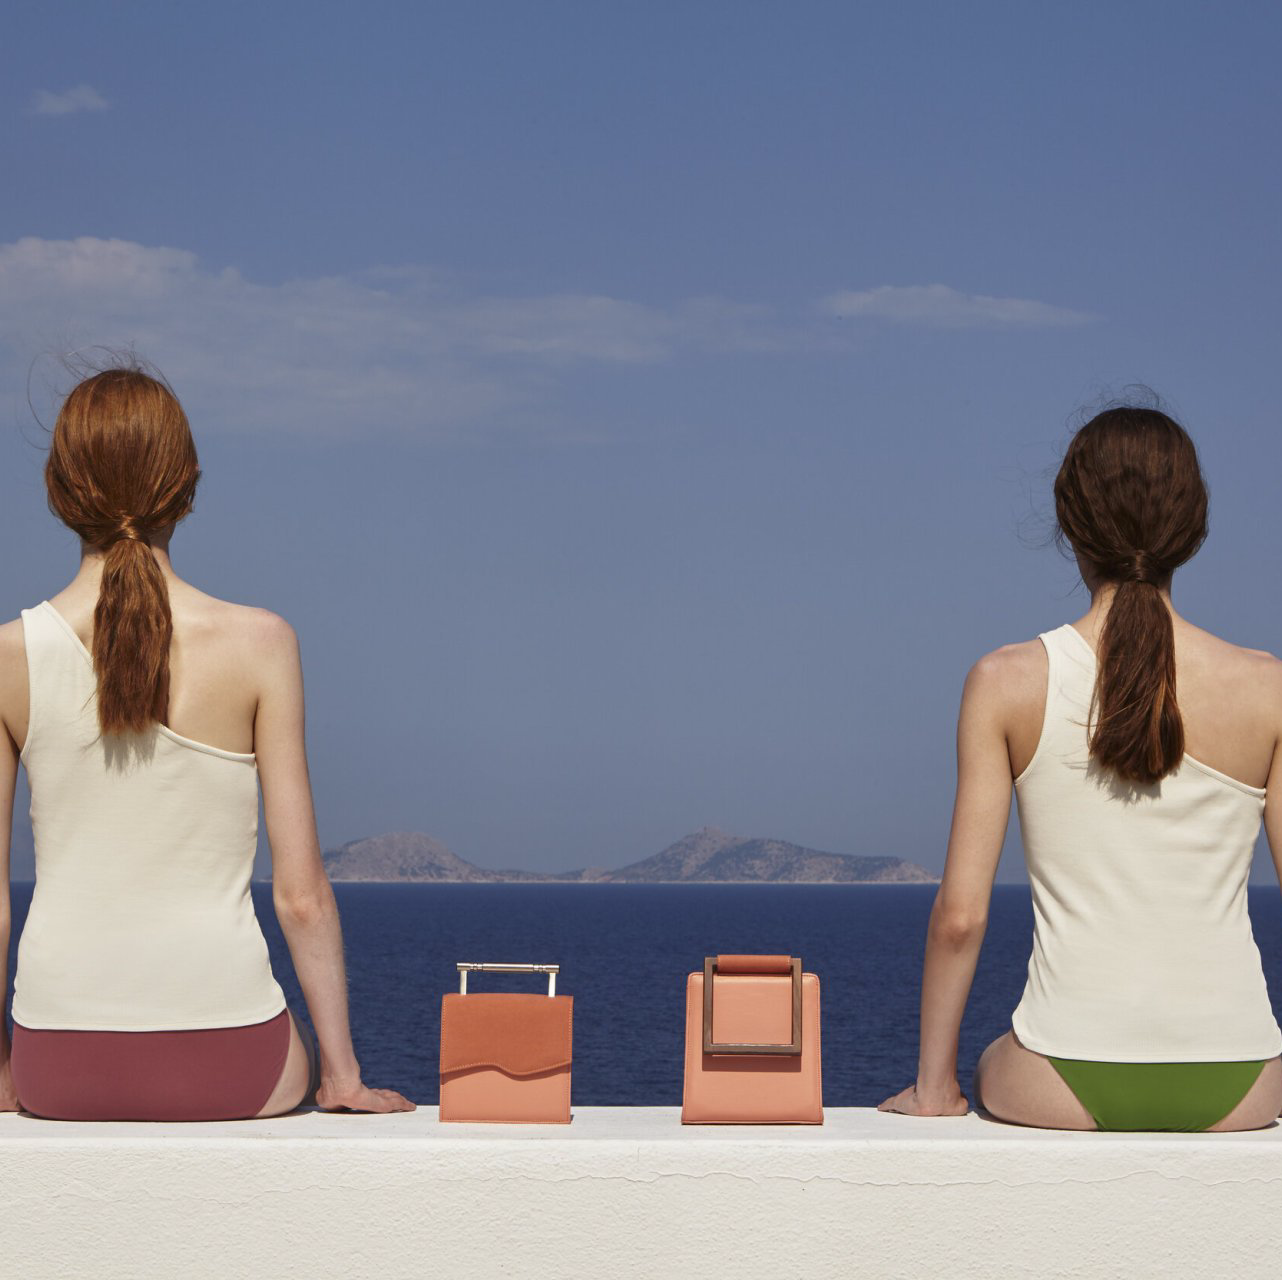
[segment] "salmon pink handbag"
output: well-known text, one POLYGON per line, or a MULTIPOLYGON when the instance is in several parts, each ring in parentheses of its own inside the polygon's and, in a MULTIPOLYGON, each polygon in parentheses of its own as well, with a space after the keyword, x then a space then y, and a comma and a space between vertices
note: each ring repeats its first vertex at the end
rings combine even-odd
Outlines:
POLYGON ((443 996, 441 1018, 439 1119, 443 1122, 506 1123, 569 1123, 572 1046, 572 997, 554 994, 559 965, 487 963, 459 963, 459 992, 443 996), (512 993, 467 993, 467 973, 477 971, 548 974, 548 995, 512 993))
POLYGON ((703 971, 688 975, 682 1123, 751 1124, 822 1124, 819 984, 816 975, 802 972, 800 959, 782 955, 723 955, 705 958, 703 971))

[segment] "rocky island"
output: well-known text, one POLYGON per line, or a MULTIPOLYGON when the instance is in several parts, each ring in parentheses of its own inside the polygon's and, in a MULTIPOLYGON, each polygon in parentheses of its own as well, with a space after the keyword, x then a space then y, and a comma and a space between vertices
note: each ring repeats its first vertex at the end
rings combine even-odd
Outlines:
POLYGON ((706 826, 648 858, 611 871, 594 868, 556 873, 485 869, 464 860, 438 840, 423 833, 397 832, 356 840, 323 853, 326 871, 334 882, 421 883, 585 882, 590 883, 938 883, 938 876, 917 865, 898 858, 821 852, 776 839, 740 837, 706 826))

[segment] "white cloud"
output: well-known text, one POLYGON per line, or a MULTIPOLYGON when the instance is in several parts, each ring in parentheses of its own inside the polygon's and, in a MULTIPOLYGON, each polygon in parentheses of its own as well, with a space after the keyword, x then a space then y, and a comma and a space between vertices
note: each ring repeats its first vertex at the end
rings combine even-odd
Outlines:
POLYGON ((842 318, 862 318, 903 324, 955 328, 1037 328, 1076 325, 1095 319, 1089 314, 1033 300, 963 293, 942 284, 907 286, 882 286, 861 291, 838 292, 824 299, 821 305, 825 313, 842 318))
POLYGON ((853 334, 832 317, 855 314, 877 319, 963 325, 1068 323, 1077 314, 1021 300, 974 298, 939 286, 836 295, 796 316, 764 306, 696 296, 663 307, 595 294, 496 296, 467 291, 439 274, 419 267, 386 267, 351 275, 259 283, 233 269, 211 270, 187 250, 88 237, 63 242, 31 237, 0 246, 0 380, 18 390, 31 378, 43 418, 49 399, 67 388, 68 377, 49 357, 96 347, 132 347, 166 373, 203 429, 270 430, 339 438, 394 431, 438 438, 534 429, 584 439, 584 428, 558 419, 559 390, 584 366, 645 367, 689 355, 849 350, 853 334))
POLYGON ((304 430, 311 434, 346 436, 383 428, 441 435, 542 412, 571 367, 587 364, 637 365, 663 361, 681 350, 727 351, 773 349, 786 340, 773 326, 767 309, 696 298, 667 309, 599 295, 468 296, 422 268, 383 268, 355 275, 259 284, 230 269, 208 271, 190 251, 88 237, 63 242, 30 237, 0 247, 0 350, 8 375, 22 384, 32 358, 94 346, 133 346, 163 371, 203 421, 247 429, 304 430))
POLYGON ((87 84, 82 84, 59 93, 41 90, 34 95, 29 109, 32 114, 40 115, 61 116, 84 111, 95 112, 106 110, 110 105, 98 90, 87 84))

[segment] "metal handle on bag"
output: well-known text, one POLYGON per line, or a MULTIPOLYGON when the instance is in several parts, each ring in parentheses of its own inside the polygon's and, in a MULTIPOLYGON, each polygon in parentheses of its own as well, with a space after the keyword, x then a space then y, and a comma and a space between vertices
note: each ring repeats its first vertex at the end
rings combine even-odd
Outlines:
POLYGON ((802 1051, 802 978, 801 959, 794 957, 790 958, 789 967, 791 994, 790 1006, 791 1016, 791 1041, 784 1043, 719 1043, 714 1041, 712 1032, 714 983, 718 964, 714 957, 706 957, 704 968, 702 1025, 702 1050, 704 1054, 729 1055, 765 1055, 800 1056, 802 1051))
POLYGON ((556 977, 559 972, 559 964, 504 963, 484 962, 459 962, 456 966, 459 972, 459 994, 467 995, 467 973, 473 971, 503 972, 510 973, 546 973, 548 977, 548 997, 555 996, 556 977))

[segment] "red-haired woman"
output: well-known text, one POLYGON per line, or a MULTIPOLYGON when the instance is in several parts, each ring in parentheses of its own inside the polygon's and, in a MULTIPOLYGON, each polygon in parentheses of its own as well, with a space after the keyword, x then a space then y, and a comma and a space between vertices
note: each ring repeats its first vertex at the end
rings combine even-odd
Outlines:
MULTIPOLYGON (((85 379, 69 394, 57 418, 45 471, 51 511, 82 539, 80 571, 66 588, 0 629, 0 864, 6 883, 14 788, 20 760, 28 771, 38 879, 18 951, 11 1046, 0 1017, 0 1106, 60 1120, 207 1120, 279 1115, 312 1098, 321 1108, 387 1112, 413 1108, 399 1093, 365 1087, 350 1039, 340 924, 318 845, 305 753, 303 692, 297 636, 283 619, 265 610, 231 604, 203 593, 174 574, 167 549, 175 526, 191 511, 200 471, 186 416, 171 390, 141 370, 119 367, 85 379), (248 888, 257 841, 259 782, 272 854, 274 903, 316 1031, 319 1051, 302 1034, 272 973, 248 888)), ((0 991, 11 926, 7 891, 0 911, 0 991)))
POLYGON ((1194 445, 1179 424, 1154 409, 1116 408, 1097 415, 1072 439, 1054 484, 1058 532, 1073 550, 1092 601, 1085 617, 981 658, 966 678, 958 730, 958 787, 944 878, 930 917, 923 978, 917 1083, 880 1107, 916 1115, 959 1115, 968 1108, 956 1077, 959 1028, 979 952, 1014 786, 1033 897, 1035 931, 1026 987, 1008 1032, 985 1050, 975 1077, 976 1101, 994 1116, 1013 1123, 1063 1129, 1239 1130, 1267 1126, 1282 1110, 1282 1034, 1274 1017, 1247 911, 1246 886, 1262 819, 1277 863, 1282 860, 1282 661, 1233 645, 1186 621, 1171 606, 1171 574, 1194 555, 1206 535, 1207 495, 1194 445))

